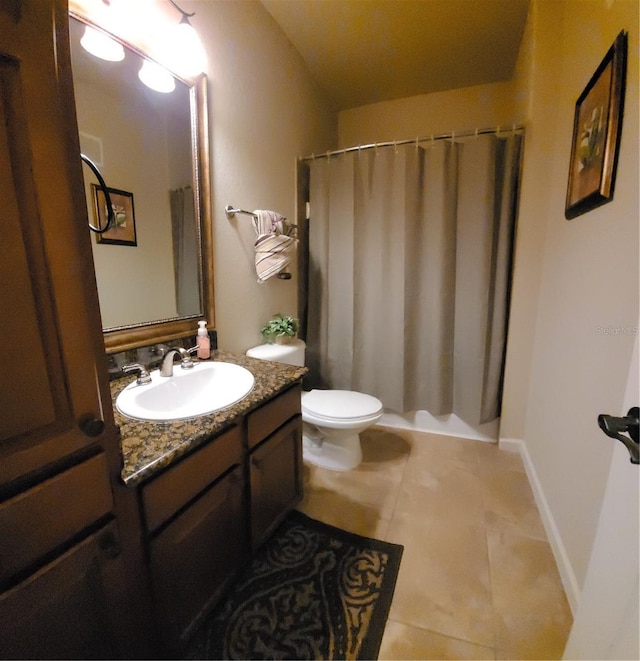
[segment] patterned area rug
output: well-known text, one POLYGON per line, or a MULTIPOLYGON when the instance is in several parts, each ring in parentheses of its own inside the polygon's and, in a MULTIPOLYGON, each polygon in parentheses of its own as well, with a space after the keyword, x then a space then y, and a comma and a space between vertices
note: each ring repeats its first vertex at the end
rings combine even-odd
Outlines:
POLYGON ((314 520, 294 510, 287 517, 270 540, 264 545, 222 603, 211 615, 195 636, 187 655, 190 659, 376 659, 388 615, 403 550, 402 546, 358 536, 314 520))

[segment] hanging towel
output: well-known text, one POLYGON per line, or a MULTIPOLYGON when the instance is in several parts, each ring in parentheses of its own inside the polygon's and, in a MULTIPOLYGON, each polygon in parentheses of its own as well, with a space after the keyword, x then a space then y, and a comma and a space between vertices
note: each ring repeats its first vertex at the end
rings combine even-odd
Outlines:
POLYGON ((286 278, 290 277, 288 270, 290 259, 288 255, 292 252, 298 240, 296 236, 297 226, 289 224, 286 218, 274 211, 266 210, 254 210, 253 221, 257 237, 254 245, 255 249, 255 263, 258 280, 261 283, 274 276, 286 278))

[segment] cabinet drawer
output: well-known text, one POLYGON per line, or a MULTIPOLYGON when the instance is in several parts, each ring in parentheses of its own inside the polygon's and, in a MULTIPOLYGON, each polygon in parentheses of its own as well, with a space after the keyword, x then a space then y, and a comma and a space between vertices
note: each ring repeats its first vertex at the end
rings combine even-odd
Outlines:
POLYGON ((296 385, 287 391, 259 408, 248 416, 248 443, 250 449, 258 444, 289 419, 295 415, 299 415, 301 411, 301 385, 296 385))
POLYGON ((147 529, 151 532, 167 520, 179 509, 202 491, 233 465, 240 463, 242 455, 242 436, 240 427, 234 427, 216 438, 165 472, 143 488, 142 495, 147 529))
POLYGON ((12 575, 36 562, 47 553, 53 550, 111 511, 113 502, 109 479, 108 463, 103 452, 88 460, 61 473, 14 497, 0 505, 0 582, 9 579, 12 575))

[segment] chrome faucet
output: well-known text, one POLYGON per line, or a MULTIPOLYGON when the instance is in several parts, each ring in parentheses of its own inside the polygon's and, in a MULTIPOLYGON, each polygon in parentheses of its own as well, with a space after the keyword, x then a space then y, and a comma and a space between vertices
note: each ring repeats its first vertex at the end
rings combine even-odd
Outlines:
POLYGON ((193 368, 194 364, 191 359, 191 353, 195 353, 197 350, 197 346, 187 350, 181 347, 175 347, 169 350, 164 356, 160 370, 160 376, 167 377, 171 377, 173 374, 174 355, 179 354, 181 358, 181 369, 188 369, 193 368))
POLYGON ((147 369, 143 364, 139 363, 135 363, 122 366, 121 370, 126 373, 133 371, 138 371, 138 376, 136 381, 137 385, 145 385, 151 383, 152 379, 147 369))

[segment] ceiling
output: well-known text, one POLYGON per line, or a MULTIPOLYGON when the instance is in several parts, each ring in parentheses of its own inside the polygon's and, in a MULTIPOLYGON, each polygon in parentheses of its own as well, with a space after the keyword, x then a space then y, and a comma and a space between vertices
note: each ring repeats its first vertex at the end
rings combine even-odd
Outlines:
POLYGON ((322 87, 336 111, 392 99, 506 80, 512 76, 526 20, 529 0, 262 0, 263 4, 301 55, 318 84, 322 87))

